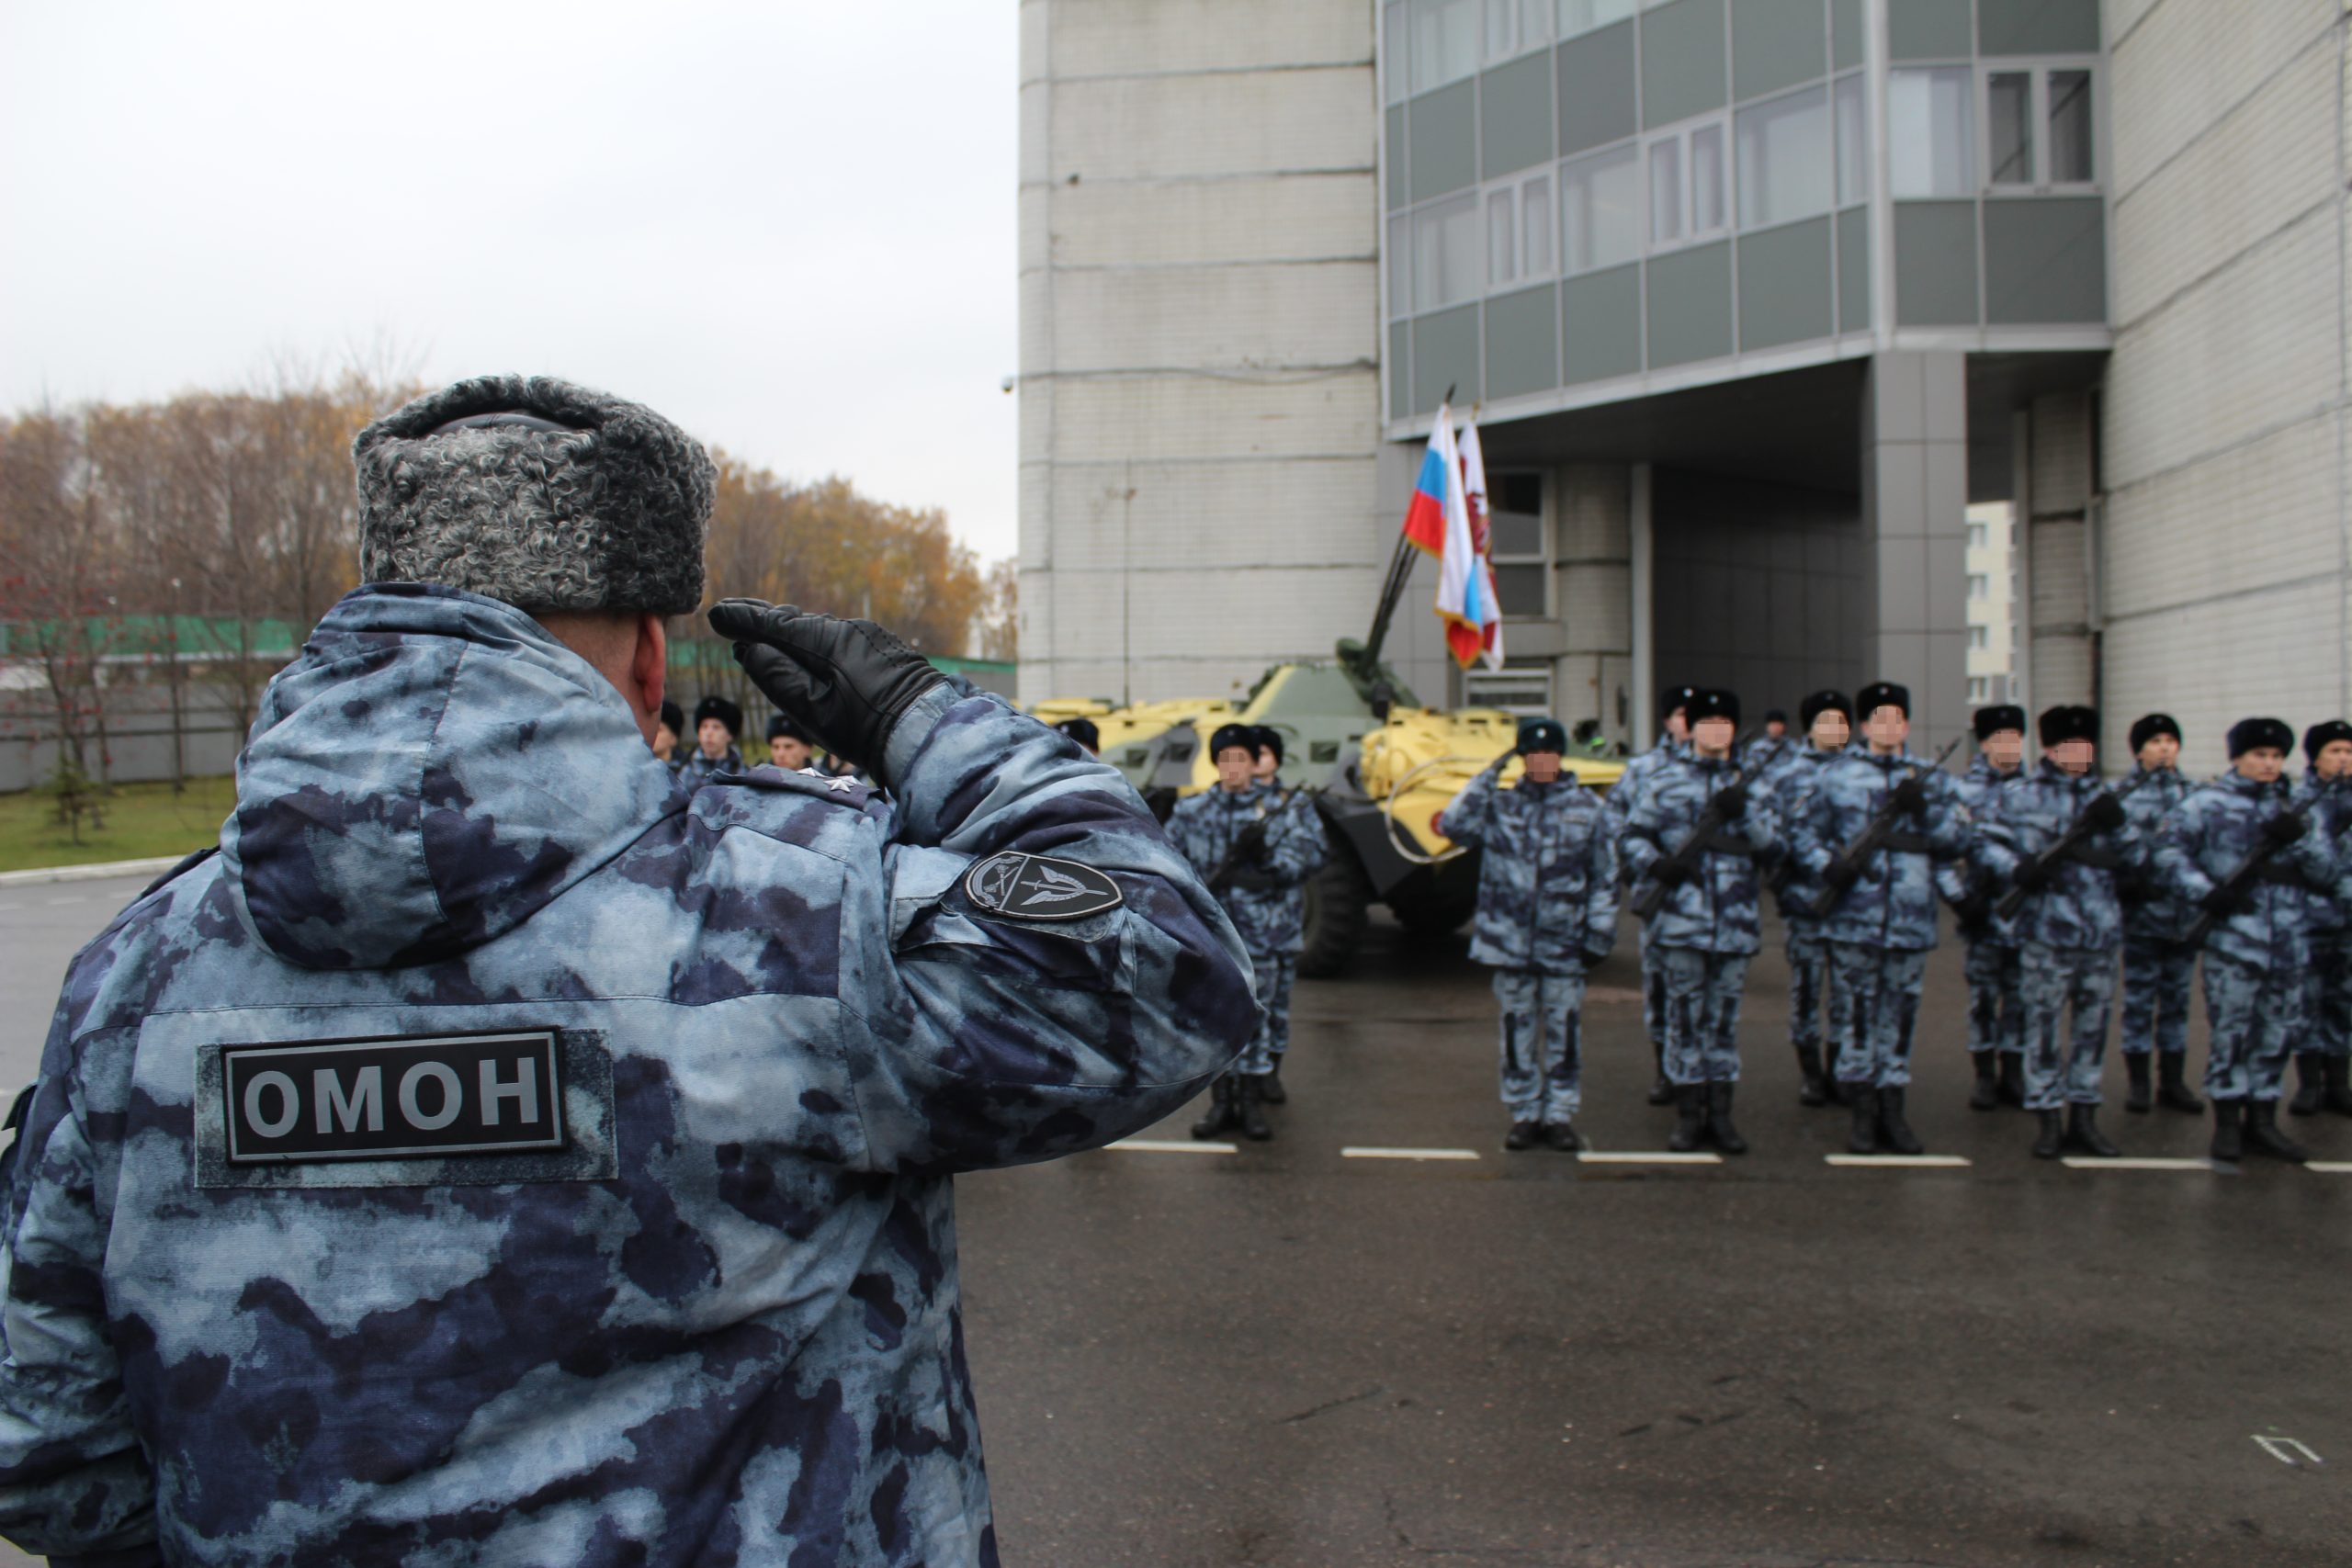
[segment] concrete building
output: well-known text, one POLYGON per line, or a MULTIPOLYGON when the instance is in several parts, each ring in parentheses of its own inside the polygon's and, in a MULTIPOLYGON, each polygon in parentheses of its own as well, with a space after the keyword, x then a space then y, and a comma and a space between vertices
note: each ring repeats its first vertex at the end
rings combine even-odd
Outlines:
POLYGON ((1966 699, 1971 706, 2011 702, 2019 631, 2014 613, 2018 581, 2012 563, 2015 526, 2012 509, 2005 503, 1983 503, 1968 508, 1964 568, 1966 575, 1966 699))
POLYGON ((1389 649, 1424 699, 1544 706, 1641 742, 1663 681, 1736 683, 1756 708, 1882 675, 1911 684, 1927 745, 1964 728, 1973 681, 2006 673, 2016 701, 2100 700, 2114 734, 2152 705, 2177 712, 2202 764, 2231 717, 2269 708, 2300 722, 2344 710, 2352 676, 2352 566, 2343 476, 2346 355, 2344 17, 2312 0, 1024 0, 1022 99, 1023 694, 1225 694, 1276 657, 1318 654, 1363 626, 1438 400, 1477 405, 1495 492, 1510 671, 1462 676, 1442 657, 1422 572, 1389 649), (1971 667, 1969 507, 2013 509, 2018 626, 2010 668, 1971 667))

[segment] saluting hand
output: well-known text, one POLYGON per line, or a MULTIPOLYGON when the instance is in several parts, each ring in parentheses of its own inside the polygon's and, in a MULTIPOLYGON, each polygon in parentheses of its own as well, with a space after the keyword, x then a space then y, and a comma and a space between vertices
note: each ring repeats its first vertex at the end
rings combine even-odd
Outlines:
POLYGON ((713 605, 707 617, 716 632, 734 642, 734 655, 755 684, 777 707, 804 720, 826 750, 842 756, 888 784, 882 773, 889 735, 910 705, 946 678, 931 663, 878 624, 808 613, 752 599, 729 599, 713 605))

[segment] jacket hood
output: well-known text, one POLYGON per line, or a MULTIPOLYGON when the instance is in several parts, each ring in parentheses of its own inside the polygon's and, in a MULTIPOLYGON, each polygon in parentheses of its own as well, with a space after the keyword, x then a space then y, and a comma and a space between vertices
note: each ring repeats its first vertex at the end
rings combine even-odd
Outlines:
POLYGON ((239 764, 236 809, 220 834, 226 879, 254 931, 280 958, 317 970, 397 967, 444 958, 502 936, 687 802, 645 743, 624 700, 594 669, 513 605, 446 587, 404 583, 366 585, 347 595, 319 623, 300 657, 272 681, 239 764))

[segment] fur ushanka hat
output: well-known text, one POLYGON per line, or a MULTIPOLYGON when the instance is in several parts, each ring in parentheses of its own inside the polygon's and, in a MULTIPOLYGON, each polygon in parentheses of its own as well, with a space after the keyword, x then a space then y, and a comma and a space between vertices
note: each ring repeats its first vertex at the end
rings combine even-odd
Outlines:
POLYGON ((702 596, 704 534, 714 499, 716 469, 701 445, 646 407, 550 378, 495 376, 472 378, 415 400, 361 431, 353 446, 359 501, 360 566, 363 581, 435 582, 495 598, 529 613, 609 610, 682 615, 696 609, 702 596))

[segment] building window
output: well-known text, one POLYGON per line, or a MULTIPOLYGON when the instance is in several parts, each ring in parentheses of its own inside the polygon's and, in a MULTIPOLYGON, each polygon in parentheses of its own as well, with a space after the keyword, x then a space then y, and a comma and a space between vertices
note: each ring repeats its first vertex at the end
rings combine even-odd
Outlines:
POLYGON ((2032 186, 2035 182, 2031 73, 1997 71, 1987 75, 1988 183, 1994 186, 2032 186))
POLYGON ((1426 207, 1413 215, 1412 278, 1416 310, 1429 310, 1475 299, 1480 291, 1478 212, 1476 196, 1466 195, 1426 207))
POLYGON ((1863 78, 1858 73, 1838 79, 1833 88, 1837 165, 1838 204, 1842 208, 1860 204, 1869 198, 1868 138, 1865 132, 1867 105, 1863 78))
POLYGON ((1892 196, 1897 198, 1958 197, 1974 195, 1971 69, 1965 67, 1892 70, 1888 74, 1888 141, 1892 196))
POLYGON ((1973 650, 1984 650, 1989 649, 1989 628, 1982 624, 1967 626, 1967 647, 1973 650))
POLYGON ((1549 42, 1552 32, 1554 0, 1486 0, 1486 56, 1490 62, 1502 60, 1549 42))
POLYGON ((1634 13, 1634 0, 1557 0, 1557 36, 1565 39, 1623 20, 1634 13))
POLYGON ((2052 184, 2089 184, 2097 178, 2092 137, 2091 71, 2086 69, 2052 70, 2046 76, 2049 179, 2052 184))
POLYGON ((1489 190, 1487 197, 1488 288, 1497 288, 1548 277, 1552 273, 1552 224, 1549 173, 1489 190))
POLYGON ((1387 303, 1391 317, 1403 317, 1410 314, 1413 308, 1411 287, 1411 218, 1400 215, 1388 220, 1386 256, 1388 293, 1387 303))
POLYGON ((1501 605, 1507 619, 1543 618, 1549 614, 1550 559, 1543 513, 1543 480, 1540 471, 1495 471, 1489 474, 1490 528, 1489 551, 1501 605))
POLYGON ((1990 701, 1990 681, 1988 677, 1978 676, 1968 678, 1968 702, 1973 705, 1983 705, 1990 701))
POLYGON ((2040 66, 1986 73, 1984 90, 1986 186, 1997 189, 2035 189, 2095 184, 2097 173, 2093 134, 2093 72, 2080 66, 2040 66))
POLYGON ((1967 579, 1967 592, 1971 601, 1982 601, 1989 598, 1989 577, 1983 573, 1971 573, 1967 579))
POLYGON ((1526 717, 1548 716, 1553 713, 1551 664, 1548 660, 1507 660, 1503 671, 1474 670, 1464 673, 1464 706, 1498 708, 1526 717))
POLYGON ((1417 94, 1474 74, 1479 65, 1481 22, 1479 0, 1408 0, 1411 9, 1409 54, 1412 91, 1417 94))
MULTIPOLYGON (((1383 17, 1383 72, 1386 101, 1391 104, 1402 103, 1409 94, 1408 6, 1400 0, 1395 0, 1385 7, 1383 17)), ((1393 157, 1398 151, 1392 149, 1393 157)))
POLYGON ((1631 144, 1563 164, 1560 170, 1560 201, 1562 223, 1561 266, 1565 273, 1575 274, 1614 265, 1635 259, 1641 253, 1641 176, 1638 151, 1631 144))
POLYGON ((1988 547, 1989 534, 1987 525, 1980 522, 1968 523, 1967 547, 1971 550, 1982 550, 1988 547))
POLYGON ((1828 210, 1832 202, 1833 170, 1827 94, 1817 87, 1742 109, 1737 118, 1740 227, 1746 231, 1811 217, 1828 210))
POLYGON ((1726 228, 1729 206, 1724 124, 1720 119, 1702 122, 1653 140, 1647 146, 1651 248, 1663 249, 1719 235, 1726 228))

